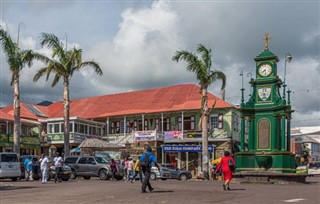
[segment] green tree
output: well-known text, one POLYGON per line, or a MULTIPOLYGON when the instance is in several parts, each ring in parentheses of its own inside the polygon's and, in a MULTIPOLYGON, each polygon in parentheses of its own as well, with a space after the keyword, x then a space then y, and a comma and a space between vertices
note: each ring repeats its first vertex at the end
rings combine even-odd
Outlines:
POLYGON ((195 73, 196 77, 199 82, 201 95, 201 115, 199 127, 201 128, 202 132, 202 156, 203 160, 202 165, 203 177, 207 180, 209 180, 209 174, 208 135, 208 122, 209 116, 215 104, 210 109, 208 106, 208 93, 207 89, 212 83, 220 79, 222 83, 221 90, 225 88, 226 82, 226 77, 224 73, 220 71, 216 70, 211 70, 212 63, 211 58, 211 49, 207 49, 203 44, 199 44, 197 50, 197 51, 201 56, 200 60, 197 55, 192 53, 188 51, 181 50, 176 52, 172 59, 174 61, 178 62, 183 59, 188 64, 186 70, 195 73))
POLYGON ((11 82, 11 86, 13 86, 13 98, 14 120, 13 143, 14 143, 13 147, 13 151, 18 154, 20 154, 20 128, 21 124, 20 119, 20 88, 19 81, 21 70, 27 65, 30 67, 32 64, 33 59, 32 50, 23 50, 19 48, 19 33, 18 38, 16 44, 12 39, 7 31, 5 31, 0 25, 0 42, 2 46, 10 70, 12 74, 11 82))
POLYGON ((70 109, 69 86, 70 80, 74 73, 85 67, 93 68, 98 75, 102 75, 103 73, 100 67, 97 62, 91 61, 82 61, 82 50, 80 49, 74 48, 67 50, 60 41, 58 37, 53 34, 42 33, 40 39, 40 44, 52 50, 52 54, 51 59, 41 54, 37 53, 33 54, 35 58, 43 62, 45 65, 44 67, 40 68, 34 77, 33 81, 35 82, 39 80, 42 76, 46 75, 46 80, 48 80, 51 73, 54 73, 55 75, 53 79, 52 86, 53 88, 62 78, 64 89, 63 94, 64 102, 63 100, 64 116, 64 152, 66 157, 70 154, 69 141, 69 136, 70 128, 69 123, 70 109))

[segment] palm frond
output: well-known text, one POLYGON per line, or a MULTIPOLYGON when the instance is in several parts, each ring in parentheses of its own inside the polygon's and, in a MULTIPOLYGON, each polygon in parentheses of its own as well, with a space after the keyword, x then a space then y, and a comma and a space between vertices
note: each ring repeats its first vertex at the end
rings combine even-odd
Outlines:
POLYGON ((32 66, 34 57, 33 52, 32 50, 25 50, 21 51, 21 60, 23 64, 27 64, 29 68, 30 67, 32 66))
POLYGON ((40 68, 35 75, 33 79, 34 82, 36 82, 47 72, 48 68, 49 67, 42 67, 44 68, 40 68))
POLYGON ((59 76, 61 75, 56 74, 53 81, 51 86, 54 87, 59 81, 61 77, 59 76))
POLYGON ((199 43, 197 51, 202 54, 201 55, 203 61, 205 65, 205 68, 208 70, 210 70, 211 66, 211 49, 207 49, 204 45, 200 44, 199 43))
POLYGON ((52 60, 44 55, 43 55, 39 53, 34 52, 33 54, 33 58, 44 63, 44 64, 48 64, 53 62, 53 60, 52 60))
POLYGON ((61 43, 60 42, 58 37, 53 34, 47 33, 42 33, 40 37, 40 44, 43 46, 47 46, 47 47, 52 49, 53 50, 52 57, 53 59, 56 56, 58 56, 58 58, 64 60, 66 58, 65 53, 65 52, 61 43))
POLYGON ((210 75, 211 83, 217 80, 221 80, 222 84, 221 86, 221 90, 223 90, 225 88, 226 84, 226 79, 227 81, 225 74, 221 71, 219 71, 215 70, 217 71, 212 71, 210 75))
POLYGON ((87 66, 93 68, 96 73, 97 74, 101 76, 102 74, 103 76, 103 72, 100 67, 99 64, 93 61, 84 61, 86 62, 82 62, 75 70, 78 70, 82 68, 82 67, 86 67, 87 66))

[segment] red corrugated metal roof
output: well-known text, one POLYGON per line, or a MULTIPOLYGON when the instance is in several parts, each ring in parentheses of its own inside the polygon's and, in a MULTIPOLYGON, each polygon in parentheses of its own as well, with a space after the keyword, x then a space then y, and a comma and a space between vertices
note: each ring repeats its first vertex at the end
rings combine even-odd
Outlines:
MULTIPOLYGON (((41 119, 46 117, 44 117, 38 116, 33 113, 25 107, 25 104, 28 104, 36 108, 46 115, 47 117, 48 115, 48 107, 44 106, 37 105, 23 102, 21 102, 20 105, 20 117, 23 118, 36 120, 41 119)), ((8 105, 10 106, 5 107, 2 109, 1 110, 7 114, 11 115, 12 117, 14 114, 13 105, 8 105)))
MULTIPOLYGON (((201 95, 199 86, 192 84, 185 84, 183 85, 178 85, 166 87, 122 93, 94 97, 84 98, 72 100, 70 106, 70 117, 75 116, 87 119, 91 119, 115 116, 148 113, 156 113, 189 110, 200 110, 201 106, 201 95)), ((63 117, 63 102, 56 102, 49 106, 43 106, 30 104, 38 109, 42 112, 49 118, 63 117)), ((209 103, 210 108, 216 99, 215 108, 230 108, 234 106, 226 102, 210 93, 208 93, 209 103)), ((27 103, 21 103, 21 118, 33 119, 35 120, 43 118, 34 114, 23 105, 27 103)), ((13 115, 13 109, 11 105, 1 109, 5 114, 13 115)))
MULTIPOLYGON (((196 110, 201 108, 201 99, 200 88, 194 84, 186 84, 182 85, 178 85, 167 87, 136 91, 131 92, 107 95, 73 100, 71 101, 70 116, 76 116, 88 119, 124 115, 148 113, 155 113, 188 110, 196 110)), ((59 117, 63 117, 63 102, 58 102, 49 106, 49 117, 54 118, 59 117)), ((229 108, 234 106, 226 102, 210 93, 208 95, 210 108, 216 99, 217 102, 215 108, 229 108)))
POLYGON ((0 118, 1 120, 14 121, 14 117, 13 116, 8 114, 3 111, 3 109, 0 109, 0 118))

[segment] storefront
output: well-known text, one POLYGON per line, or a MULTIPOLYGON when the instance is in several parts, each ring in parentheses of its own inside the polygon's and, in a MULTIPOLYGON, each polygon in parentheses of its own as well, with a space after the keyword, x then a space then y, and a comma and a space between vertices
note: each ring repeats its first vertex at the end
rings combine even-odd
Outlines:
MULTIPOLYGON (((162 152, 162 163, 169 163, 178 168, 189 170, 189 171, 193 171, 193 174, 196 175, 196 173, 201 171, 202 151, 202 146, 200 145, 189 144, 187 145, 163 145, 161 146, 162 152)), ((208 146, 209 157, 209 161, 213 158, 214 148, 213 144, 208 146)))

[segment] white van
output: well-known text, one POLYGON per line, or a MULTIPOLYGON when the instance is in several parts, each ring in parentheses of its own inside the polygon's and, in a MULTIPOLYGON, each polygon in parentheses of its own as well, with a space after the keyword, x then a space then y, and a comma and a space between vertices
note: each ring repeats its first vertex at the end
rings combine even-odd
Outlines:
POLYGON ((20 162, 19 162, 17 154, 9 152, 0 152, 0 179, 9 178, 11 178, 12 181, 17 181, 18 177, 19 179, 21 175, 20 162))

